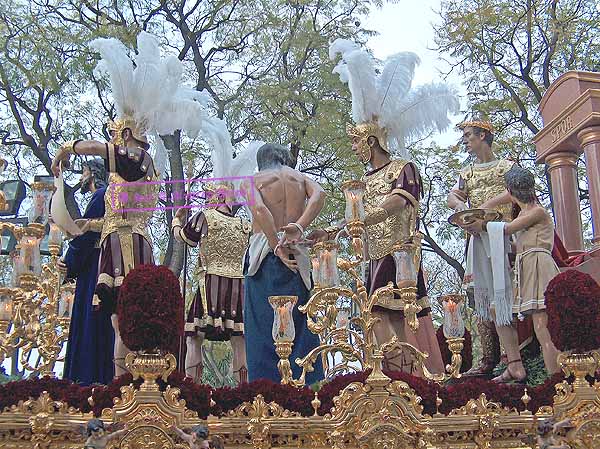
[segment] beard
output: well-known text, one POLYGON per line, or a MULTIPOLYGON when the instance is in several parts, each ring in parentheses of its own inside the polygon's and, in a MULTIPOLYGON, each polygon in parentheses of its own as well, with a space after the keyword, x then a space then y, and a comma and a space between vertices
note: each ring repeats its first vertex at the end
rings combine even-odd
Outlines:
POLYGON ((86 193, 90 192, 92 181, 93 183, 93 177, 90 177, 83 180, 81 185, 80 190, 82 194, 86 194, 86 193))

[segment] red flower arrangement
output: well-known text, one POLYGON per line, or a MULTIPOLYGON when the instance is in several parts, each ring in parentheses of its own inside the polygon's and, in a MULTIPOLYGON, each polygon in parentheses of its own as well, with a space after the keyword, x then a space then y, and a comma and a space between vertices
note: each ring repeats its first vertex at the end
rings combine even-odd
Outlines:
MULTIPOLYGON (((168 382, 158 381, 160 390, 164 391, 168 385, 181 389, 180 398, 185 400, 187 408, 196 412, 202 420, 209 415, 222 416, 233 410, 243 402, 251 402, 258 394, 262 394, 267 402, 274 401, 288 410, 298 412, 305 416, 311 416, 313 412, 311 402, 315 395, 309 387, 297 388, 263 380, 242 384, 235 388, 223 388, 213 389, 209 386, 196 384, 181 373, 175 372, 169 377, 168 382), (210 402, 211 396, 216 404, 211 407, 210 402)), ((51 378, 33 379, 10 382, 0 386, 0 411, 21 401, 37 398, 46 390, 52 399, 61 401, 85 413, 92 411, 95 416, 100 416, 104 408, 111 408, 114 404, 113 398, 120 397, 120 387, 131 384, 139 388, 141 380, 133 382, 131 374, 124 374, 107 386, 81 386, 70 381, 51 378), (87 400, 92 397, 92 404, 87 400)), ((474 378, 461 378, 451 385, 441 386, 403 372, 384 371, 391 379, 405 382, 422 398, 423 413, 431 415, 436 413, 436 394, 443 400, 438 412, 446 414, 452 410, 463 406, 471 399, 476 399, 484 392, 488 400, 520 410, 525 408, 521 399, 525 386, 495 383, 490 381, 474 378)), ((329 412, 333 406, 333 398, 352 382, 365 382, 371 371, 366 371, 336 377, 323 385, 318 394, 321 404, 319 411, 320 416, 329 412)), ((541 385, 528 389, 532 400, 529 404, 529 410, 535 413, 540 407, 552 405, 556 384, 564 380, 564 374, 558 373, 541 385)), ((588 380, 596 383, 599 379, 598 375, 588 380)))
POLYGON ((579 353, 583 353, 600 347, 600 287, 590 275, 574 270, 569 270, 555 276, 548 285, 545 295, 548 318, 548 329, 552 340, 559 351, 571 351, 579 353))
MULTIPOLYGON (((460 369, 461 373, 469 370, 472 366, 472 338, 470 332, 465 328, 462 356, 462 363, 460 369)), ((452 354, 448 347, 443 331, 443 326, 441 326, 436 330, 436 335, 441 352, 444 365, 450 364, 452 354)))
POLYGON ((159 350, 176 353, 180 338, 183 333, 183 309, 184 305, 177 277, 166 266, 142 265, 129 272, 120 289, 117 307, 119 322, 119 329, 125 346, 131 351, 152 351, 159 350))

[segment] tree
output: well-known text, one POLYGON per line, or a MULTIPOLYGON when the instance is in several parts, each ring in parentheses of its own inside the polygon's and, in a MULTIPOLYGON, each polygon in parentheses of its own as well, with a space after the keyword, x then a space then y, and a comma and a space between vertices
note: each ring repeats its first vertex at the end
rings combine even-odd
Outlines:
MULTIPOLYGON (((544 167, 534 167, 536 155, 531 138, 541 130, 542 124, 538 106, 545 91, 556 78, 568 70, 597 70, 600 66, 600 11, 595 0, 499 0, 443 0, 440 13, 441 23, 436 28, 437 50, 450 56, 451 70, 458 72, 466 79, 470 108, 476 112, 491 117, 498 129, 497 146, 501 153, 536 171, 545 188, 542 196, 551 202, 548 176, 544 167)), ((580 186, 580 198, 587 209, 587 187, 583 181, 580 186)))

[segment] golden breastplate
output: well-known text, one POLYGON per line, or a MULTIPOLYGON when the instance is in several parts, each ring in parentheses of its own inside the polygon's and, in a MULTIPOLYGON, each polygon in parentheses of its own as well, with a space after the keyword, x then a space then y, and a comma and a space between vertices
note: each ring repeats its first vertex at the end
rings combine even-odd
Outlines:
MULTIPOLYGON (((504 174, 513 166, 513 162, 506 160, 499 160, 497 164, 483 167, 475 166, 469 166, 461 171, 461 177, 465 181, 469 204, 469 208, 478 208, 486 201, 504 192, 505 188, 504 174)), ((512 204, 502 204, 495 209, 502 213, 503 221, 510 222, 512 218, 512 204)))
MULTIPOLYGON (((158 195, 159 185, 144 182, 136 183, 129 183, 116 173, 110 173, 109 178, 109 184, 105 196, 105 211, 103 229, 102 227, 101 242, 110 234, 114 232, 125 233, 135 233, 143 235, 149 242, 150 240, 147 231, 147 226, 148 222, 153 215, 153 211, 139 210, 145 208, 155 208, 158 200, 158 195), (136 209, 125 212, 120 211, 124 209, 136 209)), ((156 179, 152 177, 152 182, 156 179)))
POLYGON ((201 239, 200 250, 201 263, 205 270, 206 274, 213 274, 230 278, 243 278, 243 267, 244 257, 248 244, 248 240, 251 229, 251 225, 248 221, 238 218, 225 215, 213 209, 206 209, 204 213, 207 224, 207 236, 201 239))
MULTIPOLYGON (((415 223, 414 219, 416 212, 413 207, 406 207, 396 214, 388 217, 385 221, 366 227, 368 257, 372 260, 380 259, 393 252, 395 246, 409 239, 415 232, 415 223)), ((395 187, 395 183, 408 161, 394 160, 386 167, 370 175, 364 176, 366 187, 364 198, 365 211, 367 214, 383 204, 395 187)))

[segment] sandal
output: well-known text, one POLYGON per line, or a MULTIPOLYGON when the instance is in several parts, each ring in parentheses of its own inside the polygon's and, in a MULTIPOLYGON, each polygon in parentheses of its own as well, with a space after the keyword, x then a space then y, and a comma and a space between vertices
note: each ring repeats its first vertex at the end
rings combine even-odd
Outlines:
POLYGON ((492 379, 493 382, 500 383, 510 383, 525 384, 527 376, 526 374, 523 378, 518 378, 513 376, 510 372, 510 365, 513 363, 521 362, 521 358, 507 362, 507 367, 501 375, 496 377, 492 379))

